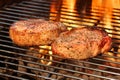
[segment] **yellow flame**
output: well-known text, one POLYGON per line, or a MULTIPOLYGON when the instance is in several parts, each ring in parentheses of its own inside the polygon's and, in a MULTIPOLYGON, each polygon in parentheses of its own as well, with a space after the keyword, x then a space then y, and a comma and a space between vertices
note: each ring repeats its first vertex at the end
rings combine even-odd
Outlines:
POLYGON ((42 56, 41 58, 42 58, 41 62, 42 64, 51 65, 52 63, 53 57, 50 55, 52 55, 52 51, 50 51, 48 52, 49 56, 49 61, 43 60, 44 58, 45 60, 45 55, 42 56))
POLYGON ((50 14, 51 12, 50 16, 50 20, 55 20, 57 18, 53 16, 57 16, 57 10, 56 6, 57 4, 53 1, 50 7, 50 14))
POLYGON ((62 3, 69 9, 69 11, 73 12, 75 8, 75 6, 76 0, 66 0, 62 3))
POLYGON ((45 45, 41 46, 39 46, 39 48, 46 49, 47 49, 51 50, 51 46, 45 45))
MULTIPOLYGON (((53 2, 52 2, 50 10, 50 15, 50 20, 52 20, 64 22, 64 24, 69 25, 67 26, 78 27, 80 22, 76 20, 79 20, 79 17, 75 17, 80 15, 77 14, 77 11, 75 9, 76 1, 78 0, 63 0, 65 1, 62 0, 61 2, 58 0, 59 1, 55 3, 53 2), (55 16, 53 17, 51 17, 51 16, 55 16), (63 5, 58 5, 61 4, 63 5), (54 11, 54 15, 53 13, 54 11)), ((69 27, 68 31, 70 29, 69 27)))
MULTIPOLYGON (((102 27, 111 29, 115 29, 117 28, 113 27, 112 20, 112 18, 119 18, 115 16, 113 16, 113 13, 116 14, 114 11, 115 11, 115 8, 120 9, 120 0, 99 0, 95 1, 97 0, 92 0, 92 12, 96 11, 95 10, 96 7, 98 9, 97 12, 102 14, 96 14, 99 15, 101 18, 102 16, 102 23, 105 25, 102 27)), ((105 30, 110 33, 116 33, 111 30, 105 30)), ((118 19, 116 22, 120 23, 120 22, 118 19)), ((113 35, 109 35, 112 37, 113 37, 113 35)))
POLYGON ((45 45, 41 46, 39 46, 40 50, 39 48, 39 53, 43 53, 41 57, 40 63, 41 62, 42 64, 51 65, 52 63, 53 57, 51 55, 52 55, 51 46, 45 45), (43 55, 45 54, 50 54, 48 55, 47 56, 50 57, 48 59, 49 61, 43 59, 47 59, 45 57, 46 55, 43 55))
MULTIPOLYGON (((101 26, 108 29, 105 30, 109 33, 112 33, 112 34, 110 34, 108 35, 114 38, 120 38, 120 36, 116 35, 114 35, 113 33, 118 34, 120 34, 120 31, 115 32, 114 30, 108 30, 111 29, 120 30, 120 28, 112 26, 114 25, 118 26, 119 23, 120 25, 120 20, 118 20, 119 19, 118 16, 114 16, 112 15, 116 15, 120 14, 115 12, 119 11, 114 8, 120 9, 120 0, 92 0, 92 4, 91 9, 92 7, 92 12, 98 11, 97 12, 102 14, 96 14, 97 16, 101 16, 99 17, 103 20, 101 20, 104 25, 101 26), (118 19, 116 20, 113 21, 117 23, 112 24, 114 23, 112 23, 113 19, 111 18, 113 18, 118 19)), ((115 53, 109 52, 104 53, 110 56, 115 56, 120 57, 120 54, 115 54, 117 55, 113 54, 115 53)), ((110 58, 106 58, 104 59, 110 60, 114 62, 120 62, 120 59, 111 58, 109 57, 110 58)), ((113 63, 107 63, 110 65, 115 67, 118 66, 117 64, 113 63)), ((120 50, 120 49, 118 49, 118 53, 120 50)), ((118 42, 118 40, 114 41, 117 42, 118 42)))

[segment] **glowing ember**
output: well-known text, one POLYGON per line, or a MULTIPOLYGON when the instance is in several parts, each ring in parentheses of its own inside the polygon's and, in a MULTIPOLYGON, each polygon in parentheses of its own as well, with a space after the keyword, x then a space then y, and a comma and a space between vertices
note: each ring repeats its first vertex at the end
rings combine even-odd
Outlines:
POLYGON ((52 64, 53 57, 50 55, 52 55, 52 51, 49 50, 51 50, 51 46, 45 45, 43 46, 39 46, 40 50, 39 48, 39 53, 43 53, 42 57, 41 55, 41 60, 39 61, 43 64, 50 65, 52 64), (48 55, 43 55, 45 54, 50 54, 48 55), (44 60, 44 59, 48 59, 49 60, 44 60))
POLYGON ((51 57, 52 53, 50 50, 48 54, 49 54, 49 61, 43 60, 44 58, 45 60, 45 55, 42 56, 41 59, 42 57, 41 63, 48 65, 51 65, 52 63, 53 58, 52 55, 51 57))
POLYGON ((28 52, 26 53, 28 54, 36 57, 42 59, 39 61, 43 64, 47 65, 51 65, 52 63, 53 58, 52 55, 51 46, 45 45, 44 46, 34 47, 30 47, 28 52), (33 51, 33 52, 32 53, 32 51, 33 51), (34 52, 35 52, 35 53, 34 54, 34 52))
POLYGON ((51 46, 45 45, 41 46, 39 46, 39 48, 51 50, 51 46))

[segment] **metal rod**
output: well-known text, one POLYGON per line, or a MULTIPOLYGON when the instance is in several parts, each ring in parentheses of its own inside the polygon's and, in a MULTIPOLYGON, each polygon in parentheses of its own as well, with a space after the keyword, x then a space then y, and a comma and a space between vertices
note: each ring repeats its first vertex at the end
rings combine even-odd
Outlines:
MULTIPOLYGON (((104 71, 105 70, 93 69, 94 68, 84 67, 84 66, 79 66, 80 68, 84 68, 84 69, 90 69, 90 70, 94 70, 94 71, 100 71, 100 72, 104 72, 104 73, 110 73, 110 74, 114 74, 114 75, 120 75, 120 74, 117 73, 114 73, 114 72, 104 71)), ((77 71, 76 72, 74 70, 64 69, 64 68, 59 68, 54 66, 52 67, 52 66, 48 66, 52 68, 55 68, 55 69, 67 70, 67 71, 75 72, 75 73, 81 73, 77 71)), ((37 65, 41 65, 42 64, 36 63, 31 61, 26 61, 26 60, 20 60, 24 62, 24 61, 28 63, 37 64, 37 65)), ((9 57, 7 56, 7 58, 14 59, 14 60, 19 60, 20 59, 12 58, 12 57, 9 57)), ((64 62, 61 62, 62 64, 64 64, 64 65, 71 65, 66 63, 66 64, 64 64, 64 62)), ((0 58, 1 56, 3 57, 5 57, 5 56, 0 55, 0 58)), ((30 55, 26 56, 26 58, 30 55)), ((42 66, 45 66, 45 65, 42 65, 42 66)), ((72 64, 71 66, 73 66, 72 64)), ((43 59, 46 60, 46 59, 43 59)), ((78 66, 75 66, 78 67, 78 66)), ((54 62, 54 61, 53 62, 54 62)), ((47 66, 47 65, 46 65, 47 66)), ((82 74, 83 74, 83 73, 82 74)))
MULTIPOLYGON (((29 80, 27 79, 20 77, 10 75, 2 73, 0 73, 1 76, 12 78, 19 80, 29 80)), ((0 69, 1 69, 1 68, 0 67, 0 69)))

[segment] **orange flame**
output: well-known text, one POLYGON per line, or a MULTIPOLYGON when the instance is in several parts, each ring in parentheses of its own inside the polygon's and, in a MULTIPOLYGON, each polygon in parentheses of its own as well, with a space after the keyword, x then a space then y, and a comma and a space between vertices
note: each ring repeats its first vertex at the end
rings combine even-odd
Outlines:
MULTIPOLYGON (((59 10, 59 7, 55 7, 58 5, 59 6, 54 0, 53 1, 51 4, 50 9, 50 14, 51 12, 50 16, 50 20, 55 20, 60 17, 56 16, 58 15, 57 11, 59 10), (57 17, 57 18, 56 19, 56 17, 57 17)), ((59 2, 58 1, 58 3, 59 3, 59 2)))
POLYGON ((66 0, 63 2, 64 6, 65 6, 70 10, 68 11, 73 12, 75 8, 75 6, 76 0, 72 0, 70 1, 71 0, 66 0))
MULTIPOLYGON (((50 13, 50 14, 50 20, 60 21, 63 22, 67 25, 74 27, 78 27, 79 21, 75 21, 75 20, 79 20, 79 18, 75 16, 78 16, 77 11, 75 9, 76 0, 63 0, 65 1, 62 0, 58 0, 58 2, 52 2, 50 10, 50 12, 54 12, 52 13, 50 13), (51 16, 55 16, 53 17, 51 17, 51 16)), ((67 28, 70 29, 72 28, 67 28)))
MULTIPOLYGON (((112 15, 116 13, 113 13, 115 8, 120 9, 120 0, 99 0, 95 1, 97 0, 92 0, 92 12, 96 11, 95 10, 95 8, 97 8, 99 13, 102 13, 98 15, 102 17, 102 23, 104 24, 104 28, 115 29, 112 25, 112 19, 114 16, 112 15)), ((114 32, 110 30, 105 30, 110 33, 114 33, 114 32)), ((117 21, 119 24, 120 22, 119 20, 118 20, 117 21)), ((109 36, 114 37, 112 35, 109 36)), ((117 16, 116 18, 118 18, 117 16)))
POLYGON ((78 16, 76 13, 78 12, 75 10, 75 6, 76 0, 70 0, 72 1, 68 0, 66 0, 63 2, 63 6, 61 7, 65 7, 61 10, 63 10, 61 13, 61 14, 65 14, 66 15, 61 15, 61 19, 59 20, 66 22, 66 26, 67 25, 74 27, 77 27, 76 23, 79 22, 74 20, 78 20, 78 18, 74 16, 78 16), (64 8, 65 8, 66 9, 64 9, 64 8), (67 12, 66 13, 66 11, 67 11, 67 12), (71 24, 72 23, 74 24, 71 24))
MULTIPOLYGON (((112 18, 118 19, 118 16, 114 16, 112 15, 116 15, 118 14, 114 11, 118 11, 116 10, 115 9, 115 8, 120 9, 120 0, 97 0, 97 3, 96 0, 92 0, 92 11, 95 11, 94 7, 95 8, 100 9, 98 11, 100 14, 102 10, 103 11, 102 14, 98 15, 101 17, 102 17, 102 23, 105 25, 102 27, 109 29, 111 29, 120 30, 120 28, 117 28, 113 26, 117 24, 114 23, 113 25, 112 20, 113 22, 112 18)), ((115 54, 111 52, 108 52, 104 54, 111 56, 115 56, 119 58, 117 59, 118 58, 114 58, 106 57, 105 59, 115 62, 120 62, 120 58, 119 60, 120 56, 119 52, 118 54, 115 54)), ((110 65, 116 67, 120 67, 120 65, 118 64, 107 62, 105 63, 108 65, 110 65)), ((119 34, 120 34, 120 32, 116 32, 112 30, 105 30, 109 33, 110 33, 114 34, 112 33, 119 34)), ((119 38, 120 36, 114 35, 110 35, 110 34, 108 35, 114 38, 119 38)), ((114 22, 119 23, 120 23, 120 21, 118 20, 114 20, 114 22)), ((118 53, 120 50, 120 49, 118 49, 118 53)), ((116 40, 115 42, 117 42, 116 40)), ((118 27, 118 24, 117 25, 118 27)))
MULTIPOLYGON (((91 14, 94 15, 96 16, 88 16, 86 17, 89 17, 94 18, 100 20, 101 22, 99 23, 102 23, 97 26, 101 25, 100 26, 102 25, 104 28, 108 28, 105 30, 109 33, 115 33, 120 34, 120 29, 119 27, 115 28, 117 27, 113 27, 117 25, 118 27, 118 23, 120 24, 119 16, 114 16, 112 15, 116 15, 120 14, 115 12, 118 11, 114 8, 120 9, 120 0, 92 0, 91 10, 91 14), (113 18, 118 19, 113 21, 115 22, 117 22, 113 24, 112 22, 113 20, 111 19, 113 18), (111 29, 119 30, 119 32, 116 32, 112 30, 108 30, 111 29), (94 17, 97 16, 100 16, 98 17, 94 17), (98 13, 95 13, 96 12, 98 13)), ((95 21, 85 18, 81 19, 84 21, 82 22, 78 21, 80 20, 80 18, 75 16, 79 16, 79 13, 78 15, 76 9, 75 11, 76 1, 78 0, 58 0, 57 4, 54 0, 53 1, 51 5, 50 12, 51 12, 50 15, 50 20, 60 21, 65 23, 66 25, 74 27, 79 27, 79 24, 83 24, 82 25, 86 24, 92 26, 90 25, 94 25, 92 23, 84 22, 85 21, 89 21, 93 22, 95 21)), ((116 61, 120 62, 120 59, 116 59, 116 60, 113 58, 106 58, 112 61, 116 61)), ((111 34, 108 35, 114 38, 119 38, 120 36, 111 34)), ((108 53, 110 52, 106 53, 111 56, 115 55, 113 54, 115 53, 108 53)), ((115 64, 111 64, 112 66, 116 66, 115 64)), ((115 56, 119 56, 120 58, 120 54, 119 54, 117 55, 115 56)), ((82 11, 85 13, 87 12, 84 12, 85 10, 82 11)), ((120 49, 117 51, 120 52, 120 49)), ((67 28, 70 29, 72 28, 67 28)), ((119 46, 120 48, 120 45, 119 46)))

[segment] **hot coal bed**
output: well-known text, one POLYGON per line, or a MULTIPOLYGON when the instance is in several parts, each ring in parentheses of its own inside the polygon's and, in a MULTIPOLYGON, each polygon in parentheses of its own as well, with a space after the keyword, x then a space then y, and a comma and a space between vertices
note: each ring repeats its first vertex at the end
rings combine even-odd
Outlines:
POLYGON ((91 7, 91 4, 92 0, 89 0, 86 2, 82 0, 75 0, 76 1, 76 8, 73 10, 69 10, 66 5, 66 3, 63 3, 63 0, 28 0, 30 1, 25 0, 18 3, 13 4, 6 6, 0 10, 0 80, 120 80, 120 8, 115 8, 112 10, 112 14, 111 23, 112 28, 107 27, 103 27, 105 26, 105 24, 100 14, 104 13, 104 11, 100 11, 98 7, 95 7, 93 11, 91 7), (105 29, 112 38, 113 39, 113 43, 112 48, 109 52, 105 54, 101 54, 93 58, 82 60, 63 59, 60 57, 55 55, 49 54, 44 54, 45 53, 51 53, 51 46, 47 45, 36 47, 20 47, 14 44, 11 40, 9 36, 9 28, 11 24, 19 20, 29 19, 30 18, 42 18, 47 20, 60 21, 68 26, 68 30, 69 29, 81 26, 81 27, 85 26, 92 27, 99 27, 105 29), (43 54, 45 55, 44 57, 43 54))

